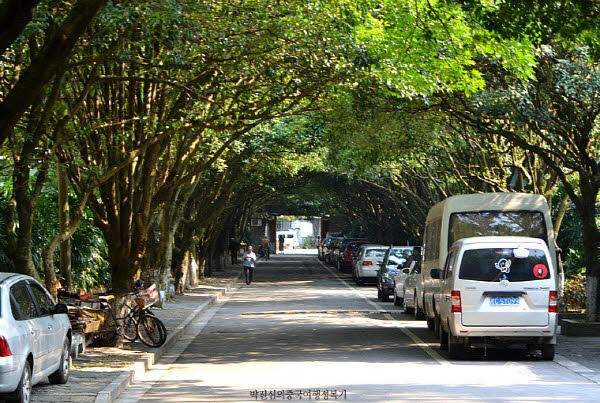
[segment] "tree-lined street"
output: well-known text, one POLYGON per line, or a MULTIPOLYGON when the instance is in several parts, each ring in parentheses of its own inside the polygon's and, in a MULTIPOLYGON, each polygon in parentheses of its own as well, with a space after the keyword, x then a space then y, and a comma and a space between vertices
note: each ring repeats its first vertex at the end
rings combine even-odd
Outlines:
MULTIPOLYGON (((596 372, 597 339, 564 340, 566 348, 554 364, 513 352, 479 351, 467 361, 449 362, 432 332, 391 304, 376 302, 374 287, 358 287, 309 256, 279 256, 258 266, 256 282, 234 292, 229 300, 202 311, 237 280, 229 270, 245 248, 314 248, 329 240, 327 261, 347 270, 352 263, 350 238, 383 245, 418 245, 424 253, 411 255, 412 263, 440 260, 425 268, 418 285, 430 284, 429 268, 444 268, 446 231, 454 231, 446 216, 425 222, 433 206, 456 195, 502 193, 537 195, 548 220, 529 234, 527 222, 516 220, 509 232, 546 240, 556 265, 538 314, 572 314, 572 332, 600 336, 600 4, 595 0, 351 0, 213 0, 0 0, 0 270, 4 275, 0 325, 17 331, 0 335, 0 349, 8 367, 0 369, 3 397, 27 403, 31 390, 50 391, 53 400, 76 389, 92 401, 119 379, 139 354, 151 360, 159 356, 134 341, 124 343, 119 320, 105 321, 108 309, 97 297, 107 293, 118 318, 133 302, 131 290, 150 296, 167 324, 170 343, 180 343, 123 400, 260 400, 266 390, 286 399, 330 390, 330 397, 362 400, 587 400, 597 391, 596 372), (78 339, 94 346, 73 366, 75 377, 64 386, 45 384, 68 381, 69 349, 78 339), (70 325, 38 339, 51 315, 64 315, 70 304, 70 325), (314 232, 305 235, 291 223, 304 221, 314 232), (121 366, 110 368, 111 353, 121 366)), ((494 221, 475 221, 459 235, 509 235, 494 221)), ((541 331, 529 345, 541 344, 549 360, 553 355, 553 329, 541 331)), ((526 289, 517 296, 496 295, 483 303, 519 306, 526 289)), ((422 298, 431 328, 446 325, 429 306, 431 294, 422 298)), ((460 290, 448 288, 445 299, 461 310, 460 290)), ((456 352, 461 336, 450 334, 447 343, 456 352)))
POLYGON ((228 298, 198 320, 195 327, 178 345, 168 359, 127 390, 120 398, 120 402, 202 401, 207 402, 228 401, 283 400, 269 397, 268 392, 289 392, 293 400, 299 400, 298 393, 330 391, 345 392, 347 401, 391 402, 401 401, 596 401, 600 385, 568 368, 569 360, 563 357, 555 362, 546 362, 519 351, 488 351, 487 358, 481 349, 464 361, 449 361, 425 323, 405 314, 391 303, 377 303, 374 286, 352 286, 347 275, 339 276, 310 256, 282 255, 261 263, 257 269, 255 282, 248 286, 243 285, 228 298))

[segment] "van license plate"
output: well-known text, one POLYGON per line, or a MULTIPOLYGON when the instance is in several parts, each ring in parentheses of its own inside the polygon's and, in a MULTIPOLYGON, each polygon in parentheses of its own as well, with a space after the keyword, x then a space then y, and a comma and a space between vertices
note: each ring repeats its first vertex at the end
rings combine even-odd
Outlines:
POLYGON ((507 306, 508 305, 519 305, 520 301, 520 297, 491 297, 490 300, 490 304, 493 305, 507 306))

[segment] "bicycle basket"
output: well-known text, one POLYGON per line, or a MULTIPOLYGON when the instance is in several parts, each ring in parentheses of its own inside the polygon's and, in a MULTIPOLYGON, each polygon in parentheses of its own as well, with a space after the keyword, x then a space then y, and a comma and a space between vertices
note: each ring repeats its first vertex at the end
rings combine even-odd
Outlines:
POLYGON ((140 309, 143 309, 145 306, 145 299, 143 298, 134 298, 135 302, 140 309))

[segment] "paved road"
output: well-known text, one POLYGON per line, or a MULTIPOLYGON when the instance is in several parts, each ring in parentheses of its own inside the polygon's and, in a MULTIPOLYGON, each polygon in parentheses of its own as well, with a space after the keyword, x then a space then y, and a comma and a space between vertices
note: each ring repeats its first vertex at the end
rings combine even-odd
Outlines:
POLYGON ((482 350, 465 361, 449 361, 424 323, 404 314, 391 303, 378 303, 374 287, 355 287, 346 275, 340 278, 313 257, 285 255, 261 264, 256 270, 256 281, 250 286, 242 286, 230 299, 215 306, 153 371, 122 395, 120 402, 191 402, 290 401, 308 400, 309 390, 313 401, 327 392, 329 401, 339 400, 378 402, 407 401, 456 401, 515 402, 598 401, 600 385, 558 363, 541 361, 522 352, 490 351, 485 358, 482 350))

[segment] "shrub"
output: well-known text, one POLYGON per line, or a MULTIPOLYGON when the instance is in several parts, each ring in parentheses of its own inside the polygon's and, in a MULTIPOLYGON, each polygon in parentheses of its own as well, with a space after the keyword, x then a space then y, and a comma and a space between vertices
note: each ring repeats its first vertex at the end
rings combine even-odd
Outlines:
POLYGON ((581 272, 570 276, 565 280, 562 302, 566 310, 582 310, 586 308, 586 278, 585 273, 581 272))

